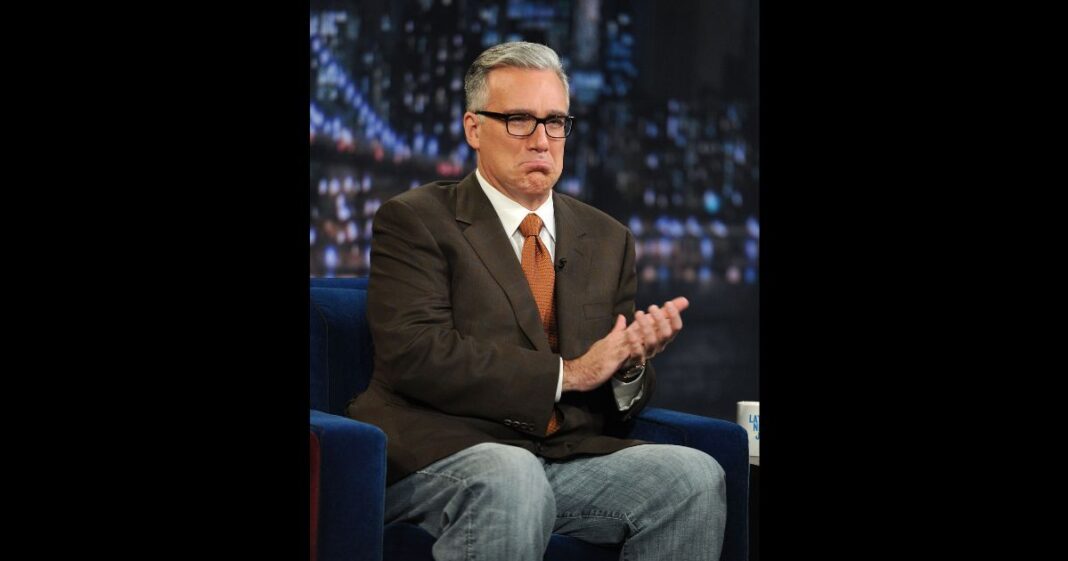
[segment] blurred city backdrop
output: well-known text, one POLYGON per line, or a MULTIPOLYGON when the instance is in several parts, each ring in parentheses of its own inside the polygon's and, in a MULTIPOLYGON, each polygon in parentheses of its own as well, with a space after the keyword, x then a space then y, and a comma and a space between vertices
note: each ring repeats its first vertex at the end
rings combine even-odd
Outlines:
POLYGON ((310 19, 310 271, 312 276, 368 275, 372 217, 382 202, 401 192, 436 179, 459 179, 475 169, 475 155, 465 141, 461 124, 464 108, 463 73, 483 49, 503 41, 522 40, 544 43, 559 52, 571 83, 571 113, 576 116, 575 129, 566 142, 564 173, 555 188, 608 212, 632 230, 637 240, 640 309, 681 294, 691 300, 683 332, 656 362, 659 382, 652 405, 733 420, 736 400, 759 400, 758 306, 760 229, 759 196, 758 0, 681 0, 666 2, 613 0, 495 1, 431 0, 312 0, 310 19))

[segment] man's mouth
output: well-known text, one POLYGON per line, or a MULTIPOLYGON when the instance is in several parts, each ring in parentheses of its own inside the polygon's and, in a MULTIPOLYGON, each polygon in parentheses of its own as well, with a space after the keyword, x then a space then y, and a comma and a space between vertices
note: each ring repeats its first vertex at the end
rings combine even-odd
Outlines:
POLYGON ((534 160, 521 163, 521 167, 525 168, 528 171, 538 171, 551 172, 552 168, 551 164, 547 161, 539 160, 534 160))

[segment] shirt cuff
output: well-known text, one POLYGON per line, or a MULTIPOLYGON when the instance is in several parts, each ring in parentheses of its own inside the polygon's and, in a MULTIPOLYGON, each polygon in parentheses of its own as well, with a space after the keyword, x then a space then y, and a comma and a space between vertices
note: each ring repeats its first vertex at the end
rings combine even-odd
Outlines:
POLYGON ((628 383, 621 382, 613 377, 611 380, 617 406, 620 411, 626 411, 636 402, 641 399, 643 392, 643 383, 644 373, 636 379, 628 383))
POLYGON ((558 383, 555 396, 555 402, 559 402, 561 398, 562 392, 563 368, 563 360, 561 356, 559 364, 559 370, 558 383))

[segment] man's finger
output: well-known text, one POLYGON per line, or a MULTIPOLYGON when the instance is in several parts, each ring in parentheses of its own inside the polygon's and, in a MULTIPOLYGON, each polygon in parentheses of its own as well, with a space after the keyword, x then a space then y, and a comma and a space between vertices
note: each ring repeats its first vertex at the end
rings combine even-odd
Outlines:
POLYGON ((651 351, 655 348, 656 338, 656 331, 654 318, 648 314, 642 314, 640 320, 642 338, 646 348, 651 351))
POLYGON ((672 300, 666 303, 664 308, 665 314, 669 319, 672 328, 674 332, 680 331, 683 325, 680 312, 672 300))
POLYGON ((684 297, 676 297, 664 305, 673 304, 679 312, 686 310, 689 306, 689 301, 684 297))
POLYGON ((669 319, 663 310, 654 305, 650 307, 650 314, 654 318, 658 344, 671 337, 673 333, 669 319))

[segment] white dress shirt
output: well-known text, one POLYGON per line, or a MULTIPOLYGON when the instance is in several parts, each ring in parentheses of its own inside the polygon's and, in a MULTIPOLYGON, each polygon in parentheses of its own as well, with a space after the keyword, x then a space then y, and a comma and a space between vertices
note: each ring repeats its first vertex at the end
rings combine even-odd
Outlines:
MULTIPOLYGON (((476 177, 480 185, 500 219, 504 231, 515 251, 517 259, 521 262, 525 238, 519 228, 522 221, 532 212, 538 215, 543 224, 539 238, 548 251, 550 260, 554 259, 555 251, 555 218, 553 200, 551 196, 539 207, 532 211, 517 203, 489 184, 476 168, 476 177)), ((623 383, 612 377, 612 384, 618 408, 622 411, 630 408, 642 395, 642 376, 629 383, 623 383)), ((563 360, 561 356, 555 401, 559 402, 562 394, 563 360)))

